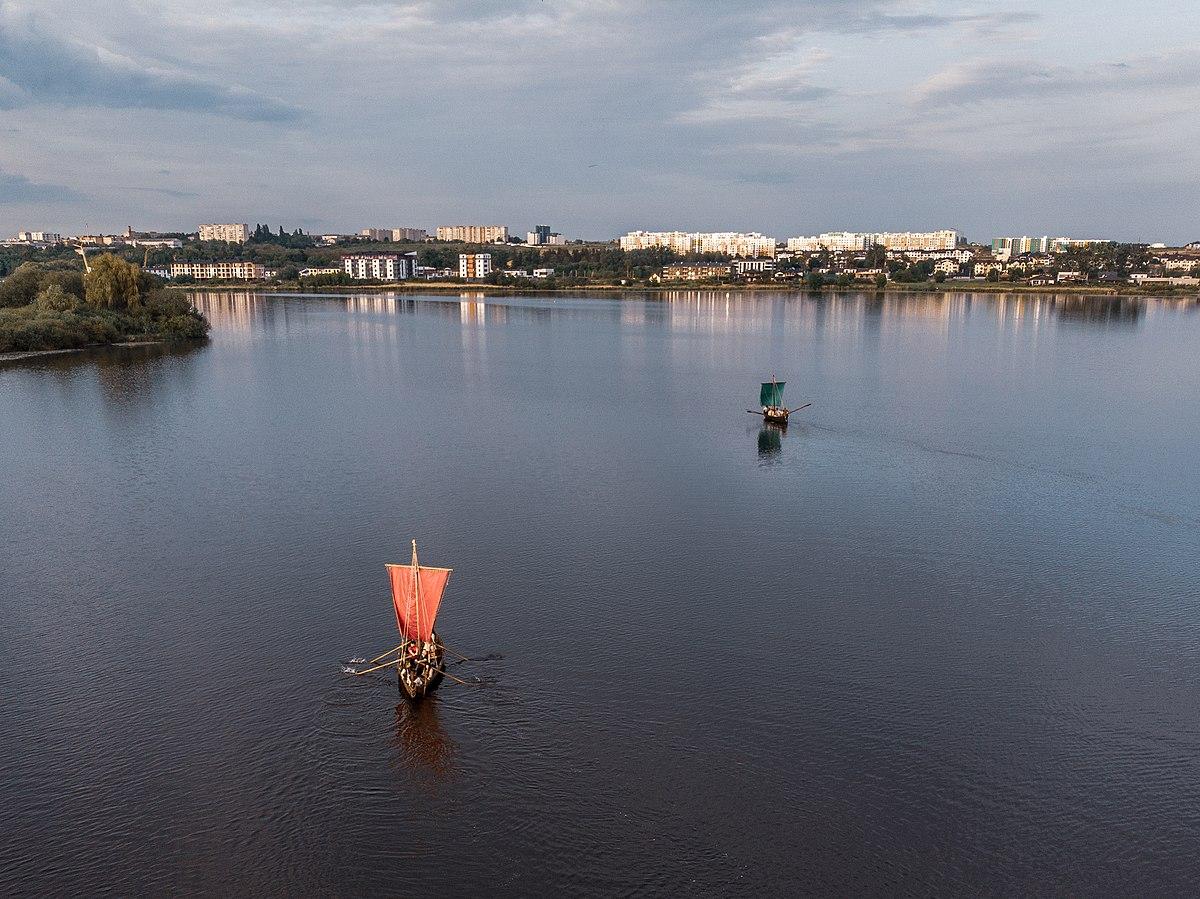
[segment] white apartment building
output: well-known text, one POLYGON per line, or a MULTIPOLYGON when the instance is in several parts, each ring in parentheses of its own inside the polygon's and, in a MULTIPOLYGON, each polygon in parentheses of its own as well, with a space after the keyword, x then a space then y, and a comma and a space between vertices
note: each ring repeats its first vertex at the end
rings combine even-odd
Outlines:
POLYGON ((258 263, 243 261, 233 261, 229 262, 193 262, 171 263, 170 274, 172 278, 187 276, 200 280, 263 280, 266 276, 266 267, 258 263))
POLYGON ((378 253, 366 253, 346 256, 342 258, 343 270, 352 278, 358 280, 376 280, 390 282, 404 280, 414 277, 416 273, 416 254, 378 253))
POLYGON ((249 229, 247 224, 200 224, 199 229, 199 240, 204 241, 222 241, 241 244, 246 242, 249 237, 249 229))
POLYGON ((62 242, 62 237, 60 233, 41 231, 22 231, 18 233, 17 241, 23 243, 38 243, 53 244, 62 242))
POLYGON ((820 237, 796 237, 792 238, 788 238, 786 244, 787 250, 792 253, 805 252, 816 252, 825 248, 822 243, 820 237))
POLYGON ((633 231, 621 237, 619 243, 622 250, 627 251, 661 248, 669 249, 681 255, 697 253, 712 253, 726 256, 752 258, 761 257, 774 258, 776 250, 776 240, 758 233, 718 232, 709 233, 691 232, 659 232, 633 231))
POLYGON ((958 246, 959 235, 956 230, 946 229, 932 232, 885 232, 874 235, 872 243, 881 245, 890 250, 953 250, 958 246))
POLYGON ((459 254, 459 277, 466 279, 478 279, 486 277, 492 270, 492 256, 488 253, 480 254, 459 254))
POLYGON ((493 225, 454 225, 450 226, 439 226, 436 230, 436 239, 440 241, 451 241, 480 244, 487 243, 506 242, 509 236, 507 226, 493 225))

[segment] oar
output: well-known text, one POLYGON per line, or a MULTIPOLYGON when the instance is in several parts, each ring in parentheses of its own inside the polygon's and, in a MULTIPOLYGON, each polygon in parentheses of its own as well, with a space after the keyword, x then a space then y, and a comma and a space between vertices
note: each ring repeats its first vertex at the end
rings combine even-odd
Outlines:
POLYGON ((403 643, 391 649, 390 649, 370 660, 367 664, 374 664, 389 655, 403 648, 406 645, 403 643))
POLYGON ((809 407, 813 405, 813 403, 808 403, 803 406, 795 408, 796 409, 789 410, 789 414, 796 412, 809 407))
POLYGON ((393 660, 361 671, 354 671, 346 672, 355 676, 359 676, 367 674, 386 668, 391 667, 397 663, 393 660))

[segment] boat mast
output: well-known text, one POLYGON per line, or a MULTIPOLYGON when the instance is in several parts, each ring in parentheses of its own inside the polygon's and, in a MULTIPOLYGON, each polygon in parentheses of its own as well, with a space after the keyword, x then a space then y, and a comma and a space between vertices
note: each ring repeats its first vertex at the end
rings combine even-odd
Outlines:
POLYGON ((421 623, 420 621, 421 611, 419 591, 420 583, 416 542, 413 538, 412 543, 413 552, 412 559, 412 568, 414 588, 414 608, 418 634, 421 632, 421 623))

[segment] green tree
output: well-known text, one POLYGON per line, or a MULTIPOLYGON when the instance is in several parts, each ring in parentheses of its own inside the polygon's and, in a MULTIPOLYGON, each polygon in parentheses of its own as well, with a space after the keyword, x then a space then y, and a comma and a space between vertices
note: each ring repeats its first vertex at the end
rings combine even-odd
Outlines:
POLYGON ((38 293, 35 303, 39 310, 54 312, 65 312, 75 310, 79 303, 79 298, 75 295, 66 291, 58 283, 50 283, 38 293))
POLYGON ((115 310, 136 309, 141 308, 143 296, 151 289, 153 283, 149 276, 144 277, 140 267, 112 254, 104 254, 93 260, 90 271, 84 276, 85 300, 90 306, 115 310))
POLYGON ((18 307, 32 304, 41 288, 41 281, 46 272, 45 266, 26 261, 0 283, 0 307, 18 307))
POLYGON ((875 285, 877 289, 882 289, 886 287, 888 279, 886 274, 880 273, 875 277, 875 285))
POLYGON ((989 282, 995 283, 1000 280, 999 273, 998 269, 991 269, 986 276, 986 281, 989 282))

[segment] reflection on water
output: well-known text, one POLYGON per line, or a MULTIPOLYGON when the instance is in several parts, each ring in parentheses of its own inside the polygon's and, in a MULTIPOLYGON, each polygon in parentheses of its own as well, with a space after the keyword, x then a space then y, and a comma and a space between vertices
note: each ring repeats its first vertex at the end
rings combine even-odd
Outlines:
MULTIPOLYGON (((581 304, 593 300, 645 300, 623 303, 621 322, 638 328, 650 322, 664 322, 675 330, 702 330, 716 333, 757 332, 779 328, 817 328, 825 332, 878 332, 893 324, 939 324, 947 335, 969 316, 989 316, 1007 328, 1031 326, 1037 328, 1058 320, 1101 326, 1138 324, 1146 314, 1147 302, 1140 298, 1063 294, 935 293, 930 294, 865 292, 815 295, 761 291, 675 290, 652 294, 562 296, 555 299, 488 301, 486 291, 463 291, 455 295, 419 295, 390 292, 355 294, 339 298, 349 313, 386 316, 413 313, 418 302, 441 308, 447 315, 456 314, 465 323, 502 323, 508 315, 523 320, 578 316, 581 304)), ((311 299, 309 295, 272 295, 240 291, 197 291, 192 296, 197 306, 219 329, 245 332, 269 322, 273 316, 286 313, 286 298, 311 299)))
POLYGON ((456 748, 454 741, 446 732, 441 722, 440 699, 436 695, 416 703, 402 700, 395 708, 395 745, 398 751, 398 760, 402 767, 417 778, 438 782, 446 781, 453 776, 456 748))
POLYGON ((772 461, 781 454, 783 429, 777 425, 765 424, 758 431, 757 440, 758 454, 761 461, 772 461))

